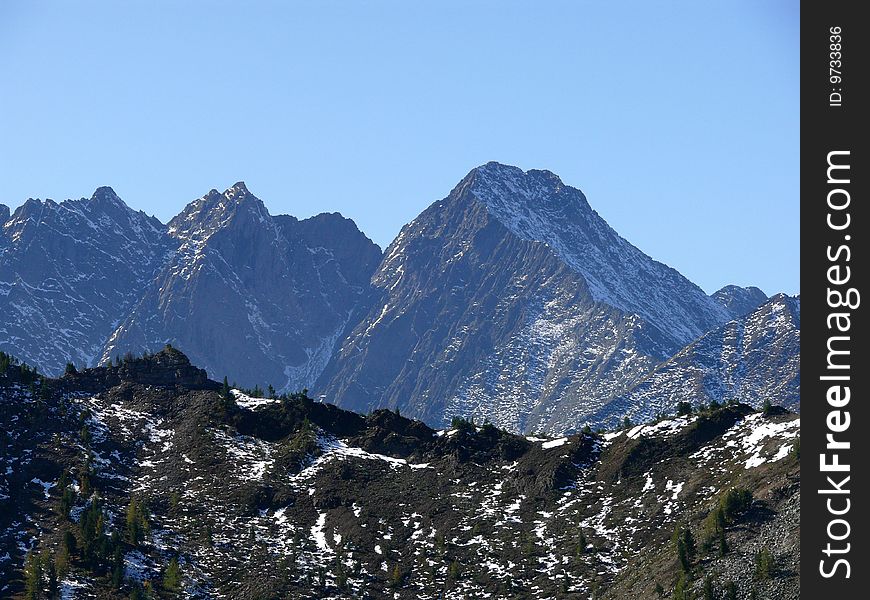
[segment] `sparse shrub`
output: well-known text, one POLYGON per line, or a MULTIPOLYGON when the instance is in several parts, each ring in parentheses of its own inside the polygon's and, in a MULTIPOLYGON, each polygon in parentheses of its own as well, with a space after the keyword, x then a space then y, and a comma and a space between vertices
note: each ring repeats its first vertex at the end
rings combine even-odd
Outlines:
POLYGON ((172 593, 178 592, 181 586, 182 580, 182 572, 177 558, 173 557, 169 562, 165 570, 163 578, 163 585, 164 589, 172 593))
POLYGON ((691 582, 686 573, 681 573, 675 585, 673 595, 673 600, 691 600, 691 582))
POLYGON ((139 583, 134 581, 132 584, 132 588, 129 597, 130 600, 145 600, 145 595, 144 591, 142 587, 139 583))
POLYGON ((665 591, 662 585, 658 582, 656 582, 655 587, 655 591, 656 595, 660 598, 664 598, 665 592, 665 591))
POLYGON ((336 586, 340 590, 346 590, 348 585, 348 579, 347 575, 341 565, 337 565, 336 582, 336 586))
POLYGON ((737 585, 730 579, 725 586, 725 600, 737 600, 738 597, 737 592, 737 585))
POLYGON ((773 575, 775 571, 775 560, 773 554, 765 547, 758 552, 755 557, 755 574, 757 578, 763 580, 770 579, 773 575))
POLYGON ((148 508, 144 501, 131 498, 126 512, 125 529, 125 535, 127 542, 136 547, 150 532, 150 522, 148 508))
POLYGON ((675 546, 678 560, 684 573, 689 573, 697 551, 695 539, 690 529, 678 524, 672 536, 672 542, 675 546))
POLYGON ((496 437, 498 434, 498 428, 493 424, 487 420, 481 427, 480 432, 483 435, 487 437, 496 437))
POLYGON ((114 551, 112 563, 111 577, 110 577, 112 586, 116 589, 120 589, 124 582, 124 560, 120 545, 116 545, 114 551))
POLYGON ((86 499, 90 497, 93 491, 91 483, 91 475, 88 465, 79 473, 79 479, 81 495, 82 498, 86 499))
POLYGON ((75 535, 70 531, 68 530, 64 532, 62 547, 67 553, 71 555, 75 553, 77 548, 77 543, 75 535))
POLYGON ((703 541, 704 548, 708 551, 718 546, 719 553, 723 556, 727 553, 728 549, 725 531, 727 523, 724 511, 720 502, 707 516, 702 523, 703 541))
POLYGON ((396 564, 393 569, 390 576, 390 581, 389 585, 394 588, 397 588, 401 586, 404 578, 402 571, 399 565, 400 564, 396 564))
POLYGON ((461 567, 458 561, 454 560, 450 565, 448 569, 448 573, 447 578, 449 582, 456 582, 461 576, 461 567))
POLYGON ((70 553, 65 544, 61 544, 55 556, 55 569, 59 578, 63 579, 69 571, 71 558, 70 553))
POLYGON ((35 600, 41 597, 42 593, 42 583, 43 577, 42 566, 42 562, 39 557, 30 551, 25 560, 24 576, 25 578, 25 597, 29 600, 35 600))
POLYGON ((578 557, 585 553, 588 542, 584 532, 583 533, 582 528, 579 532, 578 536, 576 554, 578 557))
POLYGON ((106 540, 105 531, 105 517, 102 510, 102 503, 96 494, 92 497, 90 505, 87 509, 83 511, 79 520, 79 529, 82 542, 82 557, 92 566, 96 566, 101 558, 100 554, 100 550, 104 548, 106 540))
POLYGON ((702 589, 703 597, 704 600, 715 600, 715 594, 712 580, 710 576, 705 577, 702 589))
POLYGON ((170 494, 169 501, 170 510, 174 513, 177 513, 182 500, 181 494, 176 490, 170 494))
POLYGON ((82 427, 79 433, 79 437, 82 444, 87 449, 90 445, 92 439, 90 431, 86 425, 82 427))
POLYGON ((77 370, 75 366, 72 362, 67 362, 65 367, 65 371, 64 374, 67 375, 73 375, 77 374, 77 370))
POLYGON ((467 420, 461 417, 454 416, 451 421, 451 428, 466 433, 472 433, 475 431, 475 427, 472 421, 467 420))
POLYGON ((69 517, 71 509, 75 503, 75 492, 70 486, 68 472, 64 471, 62 474, 58 484, 60 495, 58 510, 61 517, 65 519, 69 517))
POLYGON ((693 411, 693 407, 690 403, 685 401, 682 401, 677 404, 677 415, 682 416, 687 415, 691 415, 693 411))
POLYGON ((748 511, 752 504, 753 500, 753 495, 751 491, 743 488, 732 488, 720 499, 720 504, 726 520, 730 523, 736 522, 738 518, 748 511))
POLYGON ((765 398, 762 405, 762 412, 765 416, 769 416, 772 412, 773 407, 770 400, 767 398, 765 398))

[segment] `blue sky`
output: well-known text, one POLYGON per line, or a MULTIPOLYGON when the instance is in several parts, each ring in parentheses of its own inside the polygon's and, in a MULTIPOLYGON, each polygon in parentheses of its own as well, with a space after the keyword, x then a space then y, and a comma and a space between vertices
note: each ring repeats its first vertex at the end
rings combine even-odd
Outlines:
POLYGON ((799 292, 799 2, 734 0, 669 2, 51 2, 0 2, 0 201, 14 208, 30 197, 61 199, 88 196, 100 185, 111 185, 129 205, 167 220, 192 199, 242 180, 272 211, 304 217, 328 210, 344 213, 383 248, 424 207, 443 197, 472 167, 491 160, 554 171, 568 184, 582 189, 595 209, 623 236, 653 257, 674 267, 711 293, 725 284, 757 285, 767 292, 799 292))

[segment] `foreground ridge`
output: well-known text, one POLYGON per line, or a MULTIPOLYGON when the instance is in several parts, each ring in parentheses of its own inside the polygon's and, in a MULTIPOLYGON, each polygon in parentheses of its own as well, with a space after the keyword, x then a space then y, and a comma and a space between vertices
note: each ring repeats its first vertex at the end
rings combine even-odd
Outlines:
POLYGON ((798 598, 799 418, 774 406, 760 413, 743 404, 713 405, 698 412, 681 405, 682 415, 606 433, 587 431, 560 438, 520 436, 460 419, 439 432, 387 409, 362 416, 297 394, 263 398, 210 380, 179 351, 170 347, 155 354, 45 379, 4 354, 0 358, 0 426, 4 432, 0 472, 0 595, 21 598, 27 586, 59 587, 65 597, 142 597, 143 592, 199 598, 346 598, 350 597, 457 598, 480 596, 536 598, 646 598, 677 586, 701 588, 706 573, 717 591, 733 585, 743 596, 798 598), (679 553, 670 536, 684 540, 688 529, 696 543, 692 551, 679 553))

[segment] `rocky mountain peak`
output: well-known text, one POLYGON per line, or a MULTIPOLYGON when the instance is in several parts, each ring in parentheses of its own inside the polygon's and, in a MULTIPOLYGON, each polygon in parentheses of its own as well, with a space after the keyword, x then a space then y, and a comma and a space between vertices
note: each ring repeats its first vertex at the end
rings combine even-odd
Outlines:
POLYGON ((522 169, 497 163, 487 163, 471 172, 451 195, 468 194, 484 204, 490 215, 521 239, 545 244, 567 266, 584 277, 594 299, 624 311, 638 315, 672 338, 679 344, 684 344, 731 317, 723 307, 675 270, 652 259, 619 235, 590 206, 580 190, 564 184, 559 177, 548 171, 522 169))
POLYGON ((547 170, 533 170, 524 171, 518 167, 495 162, 489 162, 472 170, 464 181, 468 181, 470 190, 476 197, 482 201, 499 217, 518 218, 511 214, 512 210, 528 210, 530 206, 552 204, 565 208, 569 205, 586 212, 591 210, 582 193, 569 187, 574 193, 563 197, 555 198, 566 186, 557 175, 547 170))
POLYGON ((106 202, 126 206, 120 198, 115 192, 112 187, 106 186, 101 186, 96 189, 91 198, 91 202, 106 202))
POLYGON ((213 189, 200 198, 190 203, 175 217, 168 223, 170 235, 183 239, 198 239, 203 241, 217 231, 226 227, 238 220, 252 219, 259 223, 271 223, 271 218, 263 202, 249 191, 244 183, 240 181, 221 193, 213 189))
POLYGON ((711 297, 726 309, 734 319, 750 313, 756 308, 768 300, 768 296, 763 291, 756 287, 751 286, 747 287, 742 287, 734 285, 727 285, 711 295, 711 297))
POLYGON ((10 208, 4 204, 0 204, 0 228, 9 219, 11 215, 10 208))
POLYGON ((232 186, 226 190, 225 194, 229 197, 234 197, 243 198, 249 196, 254 197, 248 190, 244 181, 238 181, 232 186))

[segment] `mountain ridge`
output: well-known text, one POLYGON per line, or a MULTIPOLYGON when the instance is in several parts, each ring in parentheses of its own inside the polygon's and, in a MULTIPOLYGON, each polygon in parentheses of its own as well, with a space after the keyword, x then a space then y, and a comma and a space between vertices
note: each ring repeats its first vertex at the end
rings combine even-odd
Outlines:
POLYGON ((516 431, 539 430, 555 433, 576 429, 644 380, 652 370, 710 331, 760 304, 761 290, 728 286, 709 296, 675 270, 654 260, 622 238, 593 210, 581 191, 566 185, 554 173, 491 162, 471 170, 445 198, 432 204, 402 230, 383 254, 352 222, 335 212, 303 219, 275 214, 240 181, 221 193, 214 189, 189 203, 166 224, 128 208, 109 186, 98 188, 91 198, 61 202, 29 200, 4 221, 0 244, 0 298, 15 305, 0 326, 0 344, 49 373, 61 373, 66 362, 93 366, 130 351, 152 350, 170 342, 183 348, 214 377, 228 376, 245 387, 273 385, 283 392, 308 388, 346 407, 364 411, 387 406, 442 426, 456 416, 490 421, 516 431), (125 291, 123 297, 95 298, 84 323, 74 307, 53 306, 51 281, 68 279, 65 289, 90 285, 94 278, 125 291), (148 259, 131 254, 116 275, 115 258, 78 260, 80 254, 56 248, 55 240, 74 240, 83 226, 101 258, 147 237, 148 259), (79 219, 53 228, 41 219, 60 213, 79 219), (29 255, 22 248, 34 231, 42 241, 29 255), (54 276, 60 263, 65 273, 54 276))
MULTIPOLYGON (((459 419, 441 432, 385 409, 361 416, 299 394, 263 397, 224 388, 174 348, 42 381, 12 360, 0 362, 0 430, 5 439, 0 465, 0 595, 23 598, 31 556, 58 565, 56 582, 42 577, 44 587, 57 586, 65 597, 115 598, 143 591, 196 598, 338 598, 367 594, 371 597, 428 600, 486 595, 508 598, 654 598, 656 585, 675 590, 685 569, 691 575, 717 573, 711 583, 720 593, 732 586, 742 595, 798 599, 800 468, 794 449, 801 421, 785 411, 756 412, 746 405, 721 406, 600 434, 585 432, 558 438, 523 437, 459 419), (708 548, 708 519, 732 492, 739 492, 741 506, 730 509, 715 547, 708 548), (697 554, 682 568, 670 537, 689 527, 698 540, 697 554), (775 564, 766 578, 754 576, 757 555, 768 552, 775 564)), ((700 594, 703 577, 690 577, 693 591, 700 594)))
POLYGON ((725 308, 675 271, 656 262, 621 238, 592 210, 581 191, 564 185, 555 174, 490 163, 469 172, 446 198, 435 202, 398 233, 373 277, 374 299, 367 314, 345 339, 315 387, 344 407, 364 411, 379 406, 393 407, 441 426, 455 416, 472 417, 517 431, 539 430, 554 433, 581 426, 587 418, 701 333, 728 320, 725 308))

